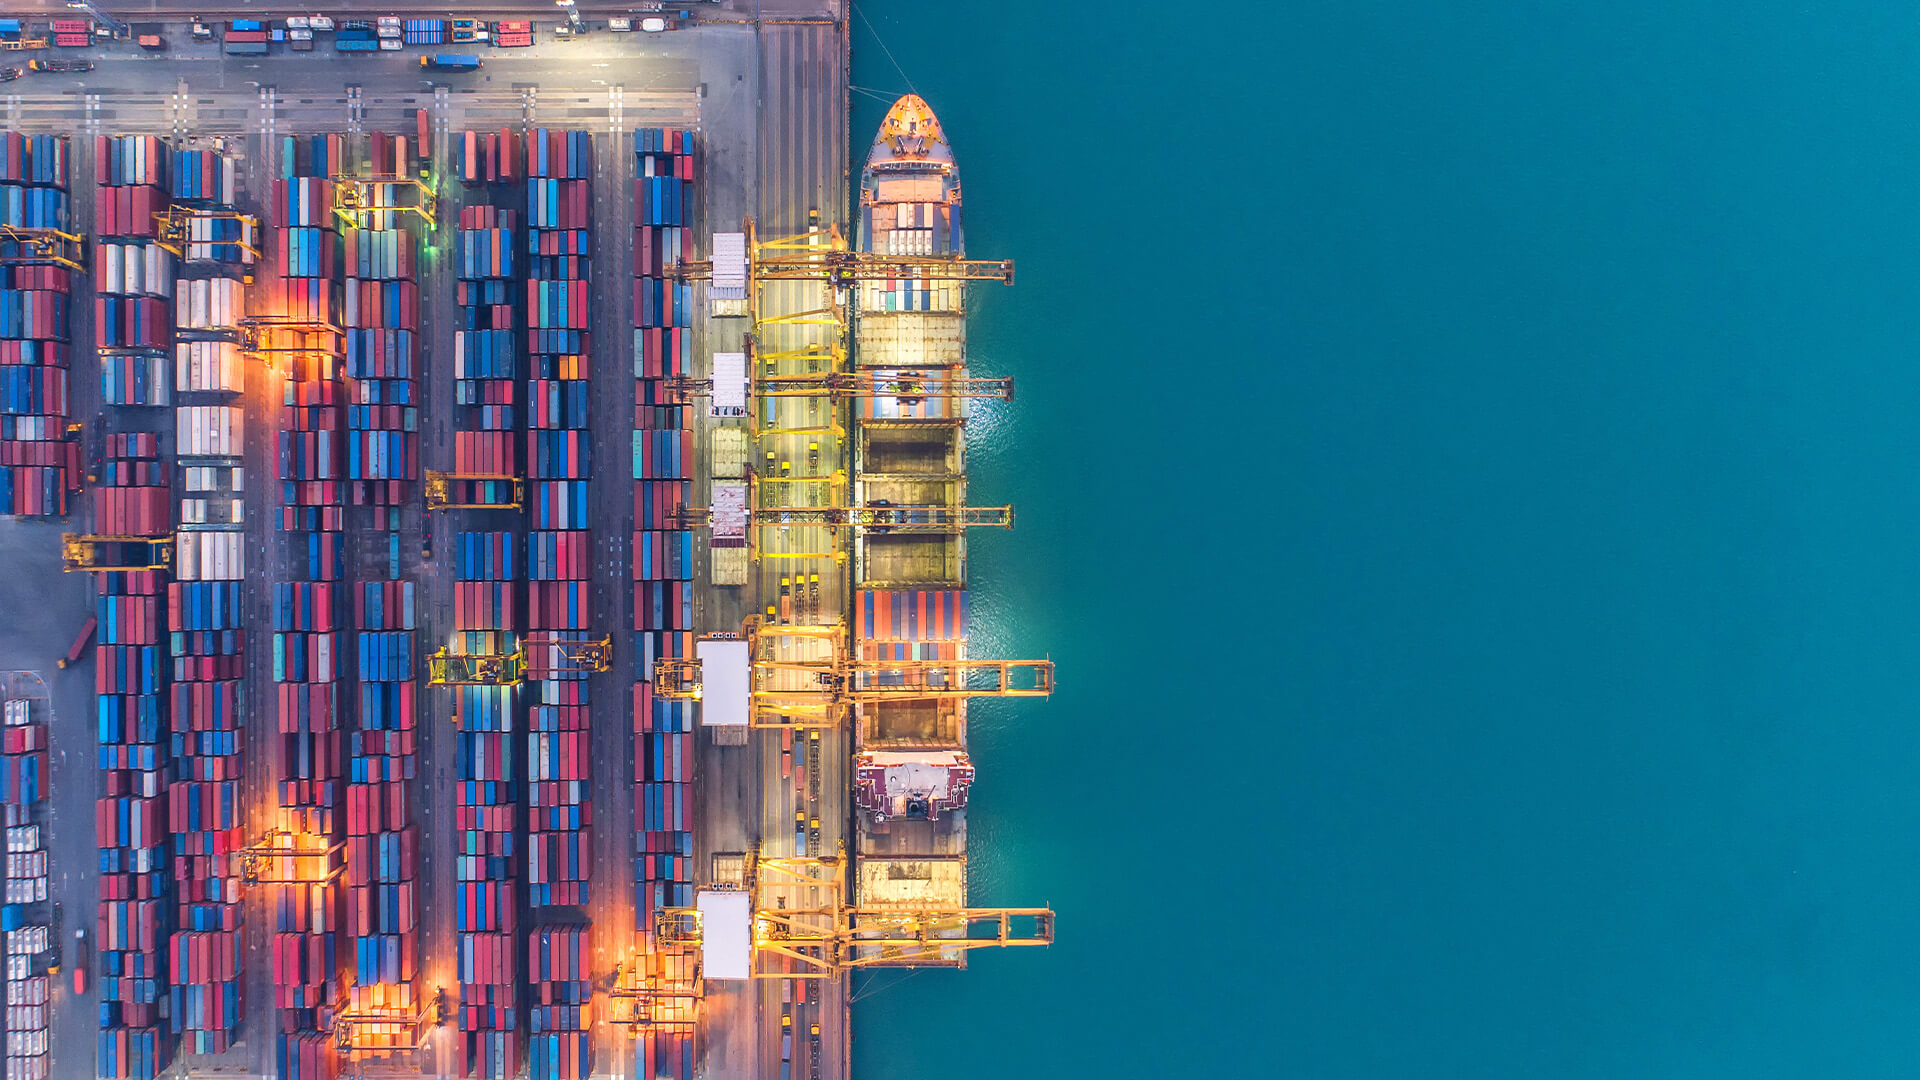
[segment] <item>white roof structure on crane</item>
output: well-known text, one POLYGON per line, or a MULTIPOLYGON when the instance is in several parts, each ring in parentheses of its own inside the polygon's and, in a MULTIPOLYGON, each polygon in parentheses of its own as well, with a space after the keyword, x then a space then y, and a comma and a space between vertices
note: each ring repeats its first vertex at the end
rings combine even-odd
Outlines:
POLYGON ((748 894, 738 891, 700 890, 696 897, 696 907, 702 914, 702 966, 705 979, 747 980, 751 974, 751 917, 748 894))
POLYGON ((742 352, 717 352, 712 355, 713 365, 712 391, 709 409, 711 417, 743 417, 747 415, 747 375, 746 354, 742 352))
POLYGON ((701 717, 704 725, 716 727, 746 727, 749 721, 749 647, 747 642, 735 640, 704 640, 696 643, 696 657, 701 665, 702 699, 701 717))
POLYGON ((748 270, 744 233, 738 232, 712 233, 712 249, 710 294, 713 298, 738 300, 747 298, 748 270))

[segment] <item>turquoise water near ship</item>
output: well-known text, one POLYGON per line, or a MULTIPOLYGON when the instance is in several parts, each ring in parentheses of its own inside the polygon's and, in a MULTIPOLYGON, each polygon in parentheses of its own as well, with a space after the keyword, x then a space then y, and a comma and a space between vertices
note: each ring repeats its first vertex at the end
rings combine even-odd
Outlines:
MULTIPOLYGON (((932 6, 878 1, 859 5, 958 145, 972 255, 1017 258, 1018 285, 978 291, 974 369, 1017 378, 1018 400, 975 425, 972 501, 1016 504, 1018 529, 973 540, 977 653, 1057 660, 1053 700, 974 707, 974 901, 1056 906, 1059 941, 1048 951, 976 954, 972 971, 861 979, 855 1069, 866 1080, 1058 1077, 1907 1077, 1920 1070, 1920 689, 1920 303, 1920 21, 1906 5, 1839 3, 1386 4, 932 6)), ((891 95, 908 88, 856 15, 854 83, 891 95)), ((865 148, 885 103, 856 93, 854 146, 865 148)))

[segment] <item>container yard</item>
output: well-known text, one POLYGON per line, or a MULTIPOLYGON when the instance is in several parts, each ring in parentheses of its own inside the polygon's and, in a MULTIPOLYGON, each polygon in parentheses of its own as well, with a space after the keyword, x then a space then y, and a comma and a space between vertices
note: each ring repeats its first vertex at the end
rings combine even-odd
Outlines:
POLYGON ((1011 284, 1012 263, 967 258, 960 230, 958 160, 926 101, 900 100, 857 171, 847 151, 846 10, 828 1, 815 13, 758 28, 726 4, 627 23, 447 20, 412 13, 272 19, 41 28, 94 68, 35 75, 0 136, 0 504, 46 609, 0 631, 0 804, 6 815, 7 1075, 356 1077, 847 1076, 850 978, 864 967, 962 967, 971 948, 1049 943, 1051 911, 969 908, 967 700, 1048 693, 1050 663, 976 657, 968 647, 967 528, 1011 525, 1010 508, 967 506, 967 417, 983 401, 1005 408, 1011 383, 967 368, 967 291, 1011 284), (90 816, 95 855, 74 841, 90 816))

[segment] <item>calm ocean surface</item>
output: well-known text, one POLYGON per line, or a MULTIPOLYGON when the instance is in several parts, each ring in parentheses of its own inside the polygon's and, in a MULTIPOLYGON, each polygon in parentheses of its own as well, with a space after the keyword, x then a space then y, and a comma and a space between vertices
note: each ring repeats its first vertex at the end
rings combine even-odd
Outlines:
MULTIPOLYGON (((1016 376, 1019 400, 975 425, 972 501, 1017 505, 1017 531, 973 540, 977 653, 1055 658, 1061 689, 1049 703, 975 706, 974 901, 1058 908, 1054 949, 977 955, 972 971, 862 980, 855 1062, 862 1080, 1227 1077, 1914 1077, 1920 1061, 1920 15, 1905 4, 1627 1, 1605 4, 1288 2, 1251 19, 1145 3, 943 6, 879 0, 858 4, 957 142, 972 254, 1016 257, 1020 284, 981 292, 971 331, 976 372, 1016 376)), ((855 83, 891 96, 908 85, 855 17, 855 83)), ((885 103, 857 93, 853 142, 862 156, 885 103)))

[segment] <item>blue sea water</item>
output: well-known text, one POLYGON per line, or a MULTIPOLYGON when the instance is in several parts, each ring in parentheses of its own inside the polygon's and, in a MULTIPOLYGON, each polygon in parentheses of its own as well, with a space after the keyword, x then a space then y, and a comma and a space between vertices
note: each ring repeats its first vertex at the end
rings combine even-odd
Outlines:
MULTIPOLYGON (((1912 1077, 1920 1062, 1920 99, 1920 15, 1909 4, 1692 2, 1196 5, 1121 3, 959 7, 876 0, 856 5, 854 83, 888 98, 912 85, 938 110, 961 156, 971 254, 1016 258, 1018 285, 981 292, 971 331, 976 372, 1015 376, 1019 398, 974 427, 972 501, 1017 505, 1018 529, 972 541, 978 653, 1056 659, 1060 690, 1049 702, 974 706, 973 899, 982 904, 1052 903, 1060 924, 1051 950, 977 954, 971 971, 860 980, 855 1071, 866 1080, 1089 1077, 1912 1077)), ((856 93, 854 146, 865 147, 885 102, 856 93)))

